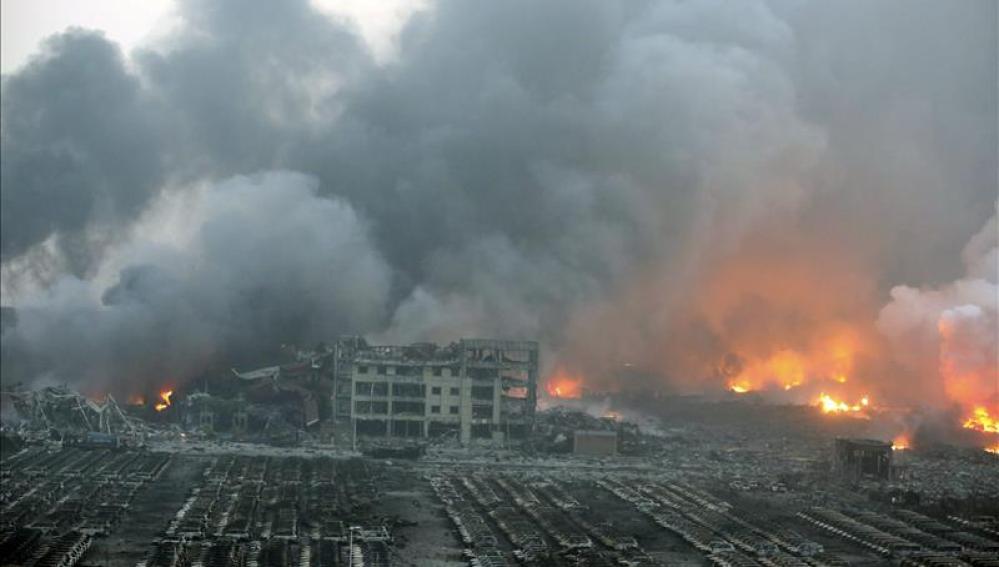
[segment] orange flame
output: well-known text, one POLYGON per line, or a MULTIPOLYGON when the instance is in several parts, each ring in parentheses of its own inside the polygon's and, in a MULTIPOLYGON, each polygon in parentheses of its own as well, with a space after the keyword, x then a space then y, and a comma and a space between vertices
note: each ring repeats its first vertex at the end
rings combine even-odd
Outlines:
POLYGON ((893 440, 892 445, 892 450, 897 451, 910 450, 911 446, 907 436, 903 434, 898 436, 893 440))
POLYGON ((964 428, 977 430, 987 433, 999 433, 999 419, 991 417, 987 408, 983 406, 976 406, 973 412, 973 415, 967 418, 963 424, 964 428))
POLYGON ((821 393, 814 405, 818 406, 823 413, 856 413, 861 412, 870 406, 870 401, 868 396, 863 396, 858 403, 851 405, 844 401, 838 400, 827 394, 821 393))
POLYGON ((855 359, 864 347, 855 331, 841 327, 814 339, 800 348, 781 348, 766 354, 746 355, 744 367, 726 383, 728 390, 738 393, 775 387, 788 391, 812 382, 835 382, 844 385, 855 368, 855 359))
POLYGON ((985 448, 984 450, 989 453, 997 455, 999 455, 999 443, 997 443, 993 445, 985 448))
POLYGON ((977 317, 969 317, 960 307, 946 311, 940 316, 937 327, 940 336, 939 371, 944 380, 945 390, 948 397, 958 402, 971 413, 960 422, 964 428, 984 433, 999 434, 999 405, 989 400, 993 394, 996 377, 999 371, 996 366, 997 359, 995 350, 994 335, 991 342, 983 343, 979 341, 980 330, 975 326, 981 323, 977 317))
POLYGON ((171 406, 171 397, 174 393, 172 389, 161 391, 159 394, 161 401, 157 403, 154 407, 157 412, 161 412, 171 406))
POLYGON ((577 376, 568 373, 565 369, 560 367, 556 369, 552 376, 547 380, 546 389, 549 395, 556 398, 577 399, 581 397, 582 393, 582 380, 577 376))
POLYGON ((807 360, 799 353, 788 348, 777 352, 768 358, 750 365, 739 379, 730 385, 734 392, 737 385, 746 391, 753 389, 752 384, 776 383, 786 390, 802 384, 806 376, 807 360))

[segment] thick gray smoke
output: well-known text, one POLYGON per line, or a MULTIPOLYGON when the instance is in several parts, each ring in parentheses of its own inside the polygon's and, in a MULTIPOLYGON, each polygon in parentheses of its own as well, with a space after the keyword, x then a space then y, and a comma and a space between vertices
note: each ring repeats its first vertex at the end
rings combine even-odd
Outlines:
MULTIPOLYGON (((928 1, 806 3, 788 0, 737 2, 436 2, 414 16, 399 34, 398 58, 379 64, 353 30, 322 15, 305 2, 191 2, 181 5, 182 24, 173 36, 127 55, 96 33, 73 29, 50 39, 35 59, 3 80, 2 245, 3 303, 18 308, 17 323, 4 332, 4 381, 42 377, 104 385, 191 377, 208 364, 278 344, 328 339, 340 333, 361 333, 387 340, 449 340, 464 334, 537 338, 567 358, 583 352, 612 363, 636 355, 647 364, 675 338, 674 314, 693 303, 717 265, 767 249, 858 272, 827 311, 872 324, 892 285, 902 281, 936 284, 961 276, 960 249, 989 214, 996 190, 996 5, 988 0, 944 6, 928 1)), ((687 313, 699 342, 711 358, 727 351, 725 332, 687 313)), ((753 295, 754 312, 773 320, 808 320, 805 307, 779 305, 753 295)), ((675 374, 690 367, 662 361, 655 369, 675 374)))
POLYGON ((16 331, 5 337, 5 355, 33 361, 42 378, 81 382, 96 393, 111 389, 139 392, 149 383, 179 382, 211 364, 253 348, 274 350, 286 337, 329 337, 346 328, 370 328, 383 320, 390 284, 390 269, 372 245, 367 226, 342 199, 318 197, 316 180, 297 173, 275 172, 248 177, 236 177, 216 185, 161 195, 121 243, 105 250, 101 269, 88 281, 69 276, 18 305, 16 331))

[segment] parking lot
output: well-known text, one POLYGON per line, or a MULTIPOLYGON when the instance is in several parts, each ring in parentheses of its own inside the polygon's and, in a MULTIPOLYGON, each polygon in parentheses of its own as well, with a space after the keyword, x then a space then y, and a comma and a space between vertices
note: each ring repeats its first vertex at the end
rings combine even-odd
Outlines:
POLYGON ((990 566, 999 564, 999 532, 994 518, 930 515, 911 509, 863 501, 846 492, 810 493, 732 490, 729 485, 677 470, 659 470, 622 459, 607 467, 592 459, 552 458, 488 462, 476 455, 427 458, 419 461, 362 459, 318 453, 282 456, 271 451, 184 451, 65 447, 34 445, 4 459, 2 468, 0 551, 4 564, 40 566, 105 565, 114 567, 243 566, 426 565, 434 567, 525 565, 623 565, 814 566, 935 565, 990 566))

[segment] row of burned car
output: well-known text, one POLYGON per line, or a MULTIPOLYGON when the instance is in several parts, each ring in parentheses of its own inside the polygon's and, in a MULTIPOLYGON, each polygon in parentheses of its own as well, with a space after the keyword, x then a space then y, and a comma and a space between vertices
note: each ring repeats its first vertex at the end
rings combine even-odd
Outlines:
POLYGON ((894 512, 894 517, 868 510, 836 510, 823 507, 816 507, 798 513, 799 517, 819 528, 872 550, 883 556, 903 560, 909 565, 983 565, 992 566, 999 565, 999 543, 985 535, 971 532, 949 523, 945 523, 910 510, 898 510, 894 512))

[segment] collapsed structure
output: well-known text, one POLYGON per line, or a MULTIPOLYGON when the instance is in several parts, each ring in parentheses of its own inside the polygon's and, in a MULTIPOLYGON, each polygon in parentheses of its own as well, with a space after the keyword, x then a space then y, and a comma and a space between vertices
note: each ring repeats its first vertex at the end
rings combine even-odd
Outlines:
POLYGON ((539 351, 537 342, 476 339, 462 339, 445 347, 429 343, 417 343, 406 346, 371 346, 362 337, 344 337, 334 346, 333 393, 335 427, 339 432, 348 426, 353 437, 456 439, 465 444, 475 441, 503 442, 526 437, 530 431, 536 407, 539 351))
POLYGON ((54 388, 10 393, 20 418, 35 429, 120 434, 148 433, 146 423, 175 424, 199 434, 284 445, 297 444, 309 438, 339 445, 408 441, 424 444, 429 441, 500 444, 526 438, 534 426, 540 351, 537 342, 476 339, 462 339, 445 346, 425 342, 402 346, 376 346, 357 336, 349 336, 309 349, 284 348, 290 358, 282 363, 252 370, 217 373, 179 387, 177 403, 171 403, 174 385, 165 383, 157 396, 139 396, 120 407, 111 396, 98 403, 70 390, 54 388))
POLYGON ((128 415, 111 395, 100 401, 90 399, 63 386, 47 386, 33 391, 14 391, 5 393, 5 397, 9 397, 19 417, 34 429, 54 433, 63 438, 85 432, 99 433, 109 435, 135 435, 149 429, 142 421, 128 415))

